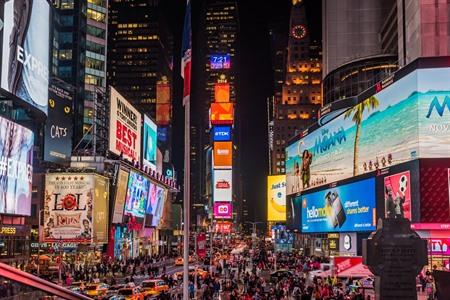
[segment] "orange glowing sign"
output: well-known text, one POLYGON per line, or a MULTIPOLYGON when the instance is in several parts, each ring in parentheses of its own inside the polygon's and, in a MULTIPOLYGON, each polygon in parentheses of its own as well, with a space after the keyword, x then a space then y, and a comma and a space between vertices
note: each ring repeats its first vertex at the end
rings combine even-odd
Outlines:
POLYGON ((220 103, 226 103, 230 101, 230 85, 227 83, 217 83, 214 88, 215 90, 215 102, 220 103))
POLYGON ((220 233, 231 233, 232 231, 232 222, 224 221, 225 222, 220 222, 215 224, 215 232, 220 233))
POLYGON ((210 116, 211 124, 215 125, 222 124, 232 124, 234 120, 234 116, 233 103, 211 103, 211 114, 210 116))
POLYGON ((214 167, 217 168, 231 168, 232 166, 232 142, 214 142, 214 158, 213 156, 214 162, 214 167))
POLYGON ((171 117, 171 104, 157 104, 156 107, 156 123, 158 126, 167 125, 170 123, 171 117))
POLYGON ((157 104, 167 104, 171 102, 171 98, 170 95, 171 93, 170 89, 170 85, 165 83, 157 83, 156 88, 156 100, 157 104))

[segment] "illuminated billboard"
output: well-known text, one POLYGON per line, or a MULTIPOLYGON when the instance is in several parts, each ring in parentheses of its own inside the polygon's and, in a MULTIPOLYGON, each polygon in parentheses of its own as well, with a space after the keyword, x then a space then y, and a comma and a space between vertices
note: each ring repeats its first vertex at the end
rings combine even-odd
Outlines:
POLYGON ((213 170, 213 202, 232 202, 232 170, 213 170))
POLYGON ((210 56, 210 68, 213 69, 228 69, 231 67, 230 60, 230 55, 228 54, 213 54, 211 55, 210 56))
POLYGON ((450 135, 448 134, 450 126, 450 89, 448 85, 450 78, 450 68, 437 68, 433 69, 417 69, 353 107, 329 122, 292 143, 286 147, 287 194, 292 194, 308 189, 416 159, 427 158, 450 157, 450 135))
POLYGON ((129 216, 128 220, 130 220, 134 223, 142 224, 144 220, 149 190, 149 186, 150 180, 146 177, 136 172, 130 171, 128 182, 127 194, 125 203, 124 216, 129 216))
POLYGON ((375 230, 376 226, 375 178, 371 178, 356 182, 307 194, 301 196, 301 221, 302 225, 301 232, 308 233, 341 232, 368 231, 375 230))
POLYGON ((32 131, 26 128, 4 118, 0 117, 0 162, 0 183, 1 187, 0 200, 0 214, 10 214, 25 215, 29 216, 31 212, 33 161, 33 157, 34 135, 32 131))
POLYGON ((233 124, 234 118, 234 114, 233 103, 211 103, 211 107, 210 120, 212 125, 231 124, 233 124))
POLYGON ((226 103, 230 101, 230 84, 228 83, 216 83, 214 87, 214 92, 215 98, 214 96, 214 101, 218 103, 226 103))
POLYGON ((144 114, 143 135, 143 166, 147 166, 154 170, 156 169, 157 151, 157 127, 155 123, 148 117, 144 114))
POLYGON ((231 127, 229 126, 215 126, 212 128, 213 134, 213 141, 231 141, 231 127))
POLYGON ((411 186, 411 179, 409 171, 403 172, 388 176, 384 177, 384 188, 385 210, 385 218, 391 218, 400 217, 409 219, 411 221, 411 186))
POLYGON ((268 212, 267 221, 286 221, 286 175, 275 175, 273 176, 268 176, 267 179, 268 184, 267 193, 267 198, 268 212))
POLYGON ((49 52, 50 40, 49 36, 50 24, 50 9, 48 1, 44 0, 22 1, 24 0, 13 0, 4 2, 2 59, 1 80, 1 88, 2 88, 47 114, 48 102, 49 74, 49 52))
POLYGON ((213 209, 214 214, 214 218, 219 219, 231 219, 232 217, 232 203, 230 202, 214 202, 213 209))
POLYGON ((47 161, 61 164, 68 163, 71 157, 72 149, 73 117, 73 112, 72 108, 73 96, 71 91, 59 85, 51 84, 49 88, 48 115, 45 125, 44 140, 44 160, 47 161))
POLYGON ((167 196, 167 189, 163 188, 159 186, 156 186, 156 205, 153 211, 153 213, 152 226, 157 227, 159 224, 162 216, 163 210, 167 196))
POLYGON ((123 216, 124 208, 126 197, 128 181, 129 172, 122 169, 119 169, 119 171, 117 177, 116 189, 114 207, 113 211, 112 222, 113 224, 122 223, 123 221, 123 216))
POLYGON ((231 168, 232 166, 232 142, 214 142, 213 147, 214 147, 213 154, 213 164, 214 168, 231 168))
POLYGON ((97 242, 106 244, 108 235, 107 229, 109 202, 109 182, 107 178, 95 174, 75 173, 52 173, 45 176, 44 219, 44 225, 42 237, 44 242, 69 241, 76 242, 91 243, 93 239, 97 242))
POLYGON ((110 112, 109 145, 109 150, 116 155, 123 155, 123 158, 127 159, 130 161, 140 161, 141 141, 141 114, 122 96, 112 87, 110 89, 110 112))

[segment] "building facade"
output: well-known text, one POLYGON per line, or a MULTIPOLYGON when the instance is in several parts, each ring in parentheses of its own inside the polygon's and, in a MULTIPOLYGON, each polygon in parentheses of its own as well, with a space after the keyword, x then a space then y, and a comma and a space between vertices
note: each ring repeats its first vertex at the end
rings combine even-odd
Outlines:
MULTIPOLYGON (((279 61, 285 61, 285 78, 280 85, 281 77, 277 76, 275 88, 282 86, 280 91, 275 90, 275 95, 269 103, 269 115, 272 114, 273 119, 269 125, 271 131, 269 139, 271 143, 270 148, 271 174, 285 174, 285 156, 284 149, 288 140, 304 130, 317 120, 317 114, 322 102, 321 87, 321 47, 320 40, 316 40, 311 37, 306 16, 307 12, 305 4, 301 1, 294 1, 292 6, 289 27, 286 58, 282 59, 282 47, 274 45, 276 65, 275 69, 281 68, 279 61)), ((282 45, 282 41, 277 44, 282 45)))

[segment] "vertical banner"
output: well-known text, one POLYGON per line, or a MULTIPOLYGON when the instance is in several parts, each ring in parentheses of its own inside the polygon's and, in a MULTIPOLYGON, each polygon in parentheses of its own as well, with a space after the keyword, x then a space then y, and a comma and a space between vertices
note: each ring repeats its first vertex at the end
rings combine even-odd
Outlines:
POLYGON ((197 253, 198 257, 202 258, 206 257, 206 236, 204 233, 201 233, 197 234, 197 253))
POLYGON ((171 118, 171 94, 170 83, 158 82, 156 86, 156 121, 158 126, 166 126, 170 124, 171 118))
POLYGON ((398 173, 384 178, 385 209, 385 216, 389 218, 390 217, 400 216, 411 220, 411 201, 410 174, 409 170, 404 172, 398 173))
POLYGON ((146 115, 144 115, 144 119, 143 142, 143 165, 148 167, 153 170, 157 169, 156 168, 157 154, 157 125, 146 115))
POLYGON ((122 223, 123 219, 123 215, 126 196, 128 180, 129 172, 126 171, 122 169, 120 169, 118 173, 115 198, 114 205, 112 221, 113 224, 122 223))
POLYGON ((268 176, 267 179, 268 184, 267 193, 267 204, 268 210, 267 221, 286 221, 286 175, 275 175, 273 176, 268 176))
POLYGON ((45 178, 44 222, 43 242, 49 242, 66 241, 92 243, 93 217, 94 175, 90 174, 64 173, 55 173, 53 174, 47 174, 45 178))
POLYGON ((44 160, 47 161, 62 164, 69 163, 71 155, 72 147, 73 119, 73 114, 72 107, 73 97, 71 91, 59 85, 52 84, 49 89, 48 117, 45 124, 44 143, 44 160))
POLYGON ((93 210, 93 242, 98 243, 104 244, 108 243, 108 227, 109 195, 109 181, 106 177, 95 175, 94 203, 93 210))

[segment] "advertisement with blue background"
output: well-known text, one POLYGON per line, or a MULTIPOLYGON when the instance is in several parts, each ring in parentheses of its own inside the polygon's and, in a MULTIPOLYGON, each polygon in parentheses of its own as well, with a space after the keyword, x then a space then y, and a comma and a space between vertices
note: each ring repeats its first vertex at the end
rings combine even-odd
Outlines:
POLYGON ((229 126, 214 126, 213 129, 213 141, 230 141, 231 139, 231 127, 229 126))
POLYGON ((157 150, 157 125, 148 117, 144 114, 144 119, 143 142, 143 165, 151 168, 156 170, 157 150))
POLYGON ((450 157, 450 68, 436 68, 432 69, 417 69, 353 107, 326 124, 286 147, 287 195, 309 189, 419 158, 450 157))
POLYGON ((374 177, 368 179, 324 190, 301 196, 301 217, 302 227, 301 231, 305 233, 340 232, 365 231, 372 231, 376 229, 376 210, 375 181, 374 177))

